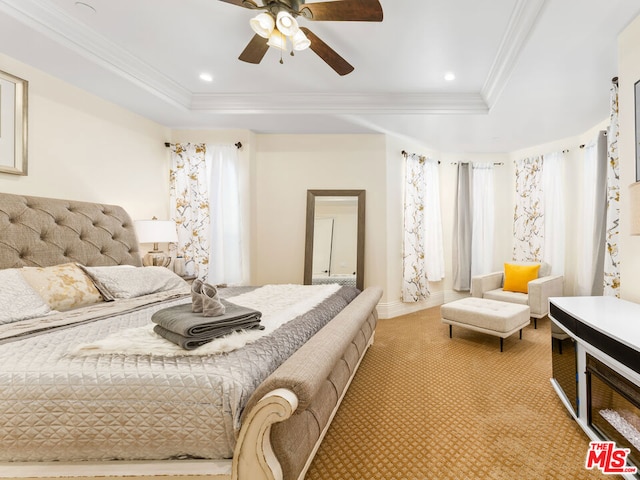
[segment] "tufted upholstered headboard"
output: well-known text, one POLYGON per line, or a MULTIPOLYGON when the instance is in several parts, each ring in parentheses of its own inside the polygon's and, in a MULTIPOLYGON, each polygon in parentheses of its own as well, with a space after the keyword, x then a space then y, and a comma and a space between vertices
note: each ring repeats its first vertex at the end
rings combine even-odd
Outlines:
POLYGON ((49 266, 71 262, 77 262, 87 266, 127 264, 141 267, 139 247, 132 221, 126 211, 118 206, 75 201, 0 193, 0 268, 16 268, 26 266, 49 266))

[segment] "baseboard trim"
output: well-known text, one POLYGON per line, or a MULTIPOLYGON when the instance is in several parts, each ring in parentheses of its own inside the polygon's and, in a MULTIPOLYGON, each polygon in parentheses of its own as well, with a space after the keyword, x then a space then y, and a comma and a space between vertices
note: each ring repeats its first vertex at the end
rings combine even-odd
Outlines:
POLYGON ((416 312, 422 310, 434 307, 469 296, 469 292, 460 292, 449 290, 434 293, 430 295, 428 299, 413 303, 407 303, 403 302, 399 299, 389 302, 380 302, 377 306, 378 315, 380 319, 387 319, 416 312))

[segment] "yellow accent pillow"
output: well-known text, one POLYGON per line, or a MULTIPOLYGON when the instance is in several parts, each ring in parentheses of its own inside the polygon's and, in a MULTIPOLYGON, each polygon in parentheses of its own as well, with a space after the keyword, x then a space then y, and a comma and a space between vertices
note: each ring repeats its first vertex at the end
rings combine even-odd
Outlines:
POLYGON ((97 303, 104 300, 92 281, 79 266, 74 263, 68 263, 49 267, 22 267, 20 272, 26 281, 40 296, 52 310, 65 311, 97 303))
POLYGON ((534 265, 521 265, 505 263, 504 266, 504 279, 503 290, 524 293, 528 293, 528 283, 532 280, 538 278, 540 264, 534 265))

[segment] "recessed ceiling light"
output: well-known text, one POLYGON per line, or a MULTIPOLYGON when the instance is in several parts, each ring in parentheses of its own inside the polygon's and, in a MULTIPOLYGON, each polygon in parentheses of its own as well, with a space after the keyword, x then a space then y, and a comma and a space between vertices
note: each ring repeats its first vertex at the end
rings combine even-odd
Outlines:
POLYGON ((444 79, 447 81, 452 81, 456 78, 454 73, 452 72, 448 72, 444 75, 444 79))
POLYGON ((199 76, 199 78, 203 81, 207 82, 211 82, 213 81, 213 77, 211 74, 205 73, 201 73, 199 76))
POLYGON ((94 7, 88 3, 79 1, 76 1, 75 4, 76 6, 84 11, 87 11, 92 13, 96 13, 96 11, 95 7, 94 7))

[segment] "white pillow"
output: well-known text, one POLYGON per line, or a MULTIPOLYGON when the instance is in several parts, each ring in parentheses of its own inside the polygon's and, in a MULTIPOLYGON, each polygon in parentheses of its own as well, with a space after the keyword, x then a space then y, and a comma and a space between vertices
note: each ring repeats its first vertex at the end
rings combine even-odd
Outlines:
POLYGON ((25 280, 18 269, 6 269, 0 271, 0 325, 45 315, 51 311, 50 307, 44 301, 25 280))
POLYGON ((143 267, 115 266, 104 266, 102 267, 84 267, 85 271, 111 293, 114 298, 132 298, 154 293, 173 290, 182 290, 187 294, 191 289, 188 283, 173 272, 164 267, 155 266, 143 267))

